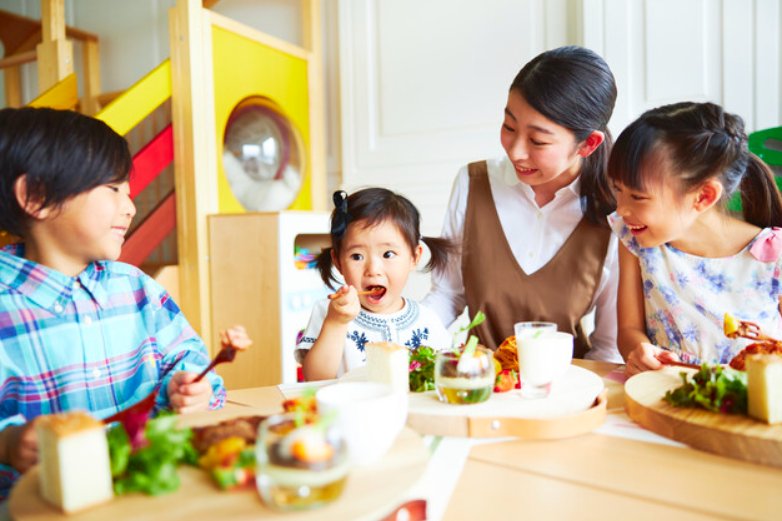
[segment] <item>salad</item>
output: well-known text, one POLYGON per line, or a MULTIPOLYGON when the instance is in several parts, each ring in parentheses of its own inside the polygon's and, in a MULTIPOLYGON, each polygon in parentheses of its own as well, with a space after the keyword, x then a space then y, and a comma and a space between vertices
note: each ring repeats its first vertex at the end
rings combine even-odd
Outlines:
POLYGON ((697 373, 692 374, 691 379, 687 372, 681 372, 682 385, 672 390, 667 391, 664 398, 670 405, 681 407, 700 407, 713 412, 746 414, 748 410, 747 383, 747 376, 745 372, 718 365, 711 365, 704 363, 697 373))

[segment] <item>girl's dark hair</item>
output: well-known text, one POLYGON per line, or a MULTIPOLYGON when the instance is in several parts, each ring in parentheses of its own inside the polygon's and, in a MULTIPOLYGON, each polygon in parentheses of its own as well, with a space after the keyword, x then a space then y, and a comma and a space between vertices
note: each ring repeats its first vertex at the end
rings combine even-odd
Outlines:
POLYGON ((644 113, 621 133, 611 154, 607 172, 609 178, 635 190, 645 191, 653 179, 662 175, 659 168, 655 168, 655 162, 667 161, 683 192, 688 192, 715 176, 724 186, 722 202, 724 206, 736 190, 740 190, 745 221, 760 227, 782 226, 782 199, 775 183, 773 172, 756 156, 749 152, 742 117, 725 112, 719 105, 708 103, 682 102, 652 109, 644 113))
POLYGON ((604 174, 612 144, 612 137, 607 126, 613 111, 617 94, 617 90, 613 74, 605 61, 591 50, 576 46, 566 46, 543 52, 526 64, 512 82, 510 89, 519 92, 527 103, 543 116, 573 132, 577 142, 584 141, 594 129, 603 132, 605 136, 603 144, 584 160, 580 173, 581 183, 580 188, 582 209, 589 221, 602 226, 607 226, 606 216, 615 209, 615 200, 604 174))
POLYGON ((425 268, 427 270, 441 270, 445 268, 448 255, 454 251, 454 245, 450 240, 438 237, 422 237, 420 233, 420 214, 414 205, 406 197, 383 188, 368 188, 354 192, 349 196, 343 191, 336 191, 333 196, 335 208, 331 216, 331 248, 325 248, 318 257, 317 266, 324 283, 333 288, 332 282, 339 282, 333 276, 331 251, 338 258, 342 250, 343 240, 349 226, 356 224, 371 227, 388 220, 396 225, 407 244, 413 252, 420 242, 424 242, 430 250, 431 257, 425 268))
POLYGON ((126 140, 102 121, 71 111, 27 107, 18 109, 8 108, 0 110, 0 229, 23 237, 29 216, 17 200, 14 189, 17 179, 25 174, 28 201, 35 201, 41 208, 61 206, 68 199, 100 185, 127 181, 132 165, 132 161, 126 140))

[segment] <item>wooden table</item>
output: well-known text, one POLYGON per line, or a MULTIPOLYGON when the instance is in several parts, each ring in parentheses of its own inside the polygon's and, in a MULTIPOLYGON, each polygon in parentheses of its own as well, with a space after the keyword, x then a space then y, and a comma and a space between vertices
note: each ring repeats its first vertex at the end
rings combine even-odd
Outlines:
MULTIPOLYGON (((553 441, 509 441, 481 444, 472 447, 442 516, 444 520, 507 519, 568 519, 625 520, 732 519, 773 520, 782 519, 782 472, 774 468, 751 464, 687 448, 633 440, 604 434, 593 433, 569 439, 553 441)), ((229 391, 226 409, 210 414, 207 422, 247 414, 270 414, 278 411, 283 396, 276 387, 229 391)), ((609 415, 623 415, 623 385, 609 378, 604 378, 608 393, 609 415)), ((576 363, 605 377, 618 366, 599 362, 577 361, 576 363)), ((206 422, 204 415, 195 415, 187 421, 191 426, 206 422)))
MULTIPOLYGON (((445 514, 445 520, 500 519, 666 519, 729 519, 782 520, 782 473, 778 469, 743 462, 691 449, 633 440, 593 433, 571 439, 554 441, 513 441, 480 445, 472 448, 445 514)), ((607 379, 610 413, 623 414, 623 385, 607 379)), ((578 364, 604 376, 615 368, 613 364, 579 361, 578 364)))

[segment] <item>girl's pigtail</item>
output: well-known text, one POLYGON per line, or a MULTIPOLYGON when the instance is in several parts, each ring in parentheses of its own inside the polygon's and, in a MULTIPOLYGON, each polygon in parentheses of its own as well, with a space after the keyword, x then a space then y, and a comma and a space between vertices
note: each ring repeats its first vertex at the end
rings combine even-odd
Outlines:
POLYGON ((449 239, 441 237, 422 237, 421 242, 425 243, 430 251, 430 259, 423 271, 443 271, 447 266, 449 256, 455 254, 457 249, 456 244, 449 239))
POLYGON ((782 198, 776 184, 773 172, 760 158, 753 154, 749 154, 749 160, 740 185, 743 214, 746 221, 759 227, 782 226, 782 198))
POLYGON ((332 269, 333 268, 332 257, 332 247, 328 247, 323 249, 316 259, 316 266, 325 285, 332 289, 335 289, 333 283, 339 281, 334 277, 332 269))

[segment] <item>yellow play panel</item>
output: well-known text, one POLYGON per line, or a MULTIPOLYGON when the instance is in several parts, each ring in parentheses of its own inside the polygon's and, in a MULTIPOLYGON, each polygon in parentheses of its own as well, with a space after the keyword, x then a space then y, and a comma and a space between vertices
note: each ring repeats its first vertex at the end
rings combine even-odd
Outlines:
POLYGON ((224 167, 223 157, 226 126, 233 111, 242 102, 254 97, 265 98, 285 117, 301 138, 301 152, 304 156, 301 186, 289 208, 295 210, 312 210, 310 148, 310 121, 308 64, 306 58, 292 55, 217 26, 213 26, 213 63, 217 161, 219 213, 240 213, 246 210, 233 192, 224 167))

